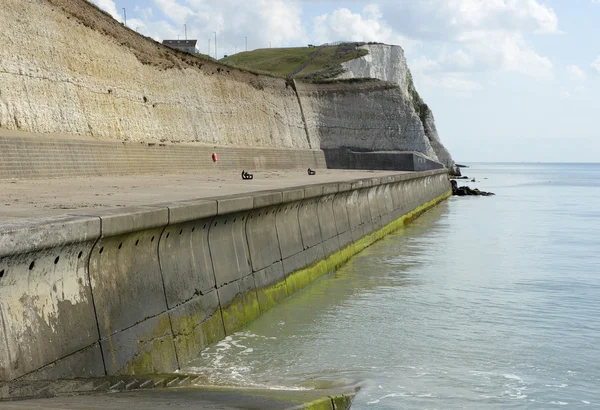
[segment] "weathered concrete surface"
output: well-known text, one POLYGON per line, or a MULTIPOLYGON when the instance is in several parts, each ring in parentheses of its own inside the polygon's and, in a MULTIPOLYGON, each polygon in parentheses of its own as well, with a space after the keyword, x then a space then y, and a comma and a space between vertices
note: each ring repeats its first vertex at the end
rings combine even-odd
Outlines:
POLYGON ((159 247, 159 257, 164 283, 168 307, 173 308, 190 300, 196 295, 205 294, 215 288, 215 279, 209 246, 208 237, 209 228, 215 218, 209 217, 172 225, 165 229, 161 237, 159 247))
POLYGON ((166 408, 197 410, 219 409, 224 410, 284 410, 288 409, 349 410, 355 393, 348 389, 326 390, 250 390, 227 388, 178 388, 176 389, 162 389, 81 396, 61 397, 46 399, 29 400, 17 402, 0 402, 0 408, 8 410, 15 409, 64 410, 120 410, 124 409, 135 410, 162 410, 166 408))
MULTIPOLYGON (((103 366, 96 362, 98 351, 98 331, 95 321, 95 313, 88 278, 88 259, 93 246, 100 233, 100 220, 96 217, 71 218, 48 218, 41 227, 31 223, 7 225, 0 235, 0 380, 12 379, 37 370, 54 361, 78 352, 80 366, 72 368, 74 377, 98 376, 104 374, 103 366), (31 250, 27 252, 27 246, 31 246, 31 250)), ((56 365, 53 373, 60 374, 64 366, 69 367, 68 359, 56 365)))

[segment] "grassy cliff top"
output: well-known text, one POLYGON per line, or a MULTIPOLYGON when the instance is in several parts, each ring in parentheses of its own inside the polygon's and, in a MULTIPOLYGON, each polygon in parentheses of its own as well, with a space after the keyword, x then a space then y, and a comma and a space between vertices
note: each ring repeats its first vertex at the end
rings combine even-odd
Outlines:
POLYGON ((345 43, 334 46, 301 47, 295 48, 278 48, 260 49, 248 52, 242 52, 225 58, 219 61, 226 65, 281 77, 296 78, 313 81, 320 81, 333 78, 343 72, 341 64, 368 54, 366 50, 357 48, 362 43, 345 43))

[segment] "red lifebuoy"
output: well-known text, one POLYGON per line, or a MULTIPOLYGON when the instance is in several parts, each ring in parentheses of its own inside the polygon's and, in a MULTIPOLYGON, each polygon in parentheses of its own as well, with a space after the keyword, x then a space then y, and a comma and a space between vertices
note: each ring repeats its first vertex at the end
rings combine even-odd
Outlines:
POLYGON ((218 160, 218 158, 217 153, 213 152, 212 155, 212 159, 214 163, 215 161, 215 164, 218 160))

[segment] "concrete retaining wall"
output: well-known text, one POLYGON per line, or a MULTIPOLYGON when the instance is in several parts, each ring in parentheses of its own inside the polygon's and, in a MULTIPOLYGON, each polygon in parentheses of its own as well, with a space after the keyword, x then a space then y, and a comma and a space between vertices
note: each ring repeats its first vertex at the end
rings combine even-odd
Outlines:
POLYGON ((338 149, 326 149, 324 150, 327 167, 331 169, 350 169, 373 170, 421 171, 425 171, 429 170, 440 169, 445 166, 440 163, 432 160, 417 152, 384 151, 370 152, 357 152, 343 147, 338 149))
POLYGON ((445 170, 303 187, 292 189, 174 203, 50 219, 28 224, 4 226, 0 232, 0 381, 19 379, 49 379, 130 374, 150 374, 174 371, 196 357, 203 348, 238 330, 278 302, 335 269, 355 254, 448 196, 450 187, 445 170))
POLYGON ((24 137, 0 136, 0 179, 17 178, 37 178, 82 176, 181 173, 200 170, 237 169, 258 170, 308 168, 325 168, 325 158, 322 150, 271 148, 246 148, 226 146, 205 146, 189 144, 185 145, 128 143, 117 142, 39 137, 24 137), (218 162, 214 165, 211 156, 214 151, 218 154, 218 162))

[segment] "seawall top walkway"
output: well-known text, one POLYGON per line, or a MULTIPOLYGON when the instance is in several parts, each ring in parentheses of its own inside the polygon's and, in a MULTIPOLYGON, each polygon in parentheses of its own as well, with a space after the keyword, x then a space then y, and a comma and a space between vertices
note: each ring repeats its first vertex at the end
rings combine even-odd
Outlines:
POLYGON ((223 171, 216 173, 207 172, 190 174, 162 175, 140 175, 89 177, 78 177, 55 179, 24 179, 0 180, 0 231, 3 224, 47 217, 64 215, 83 210, 101 210, 139 206, 168 202, 181 201, 255 192, 268 190, 281 189, 328 183, 343 183, 369 178, 378 178, 401 174, 409 172, 336 170, 318 169, 316 175, 310 177, 305 170, 291 170, 251 172, 255 175, 253 180, 242 180, 240 171, 223 171))

